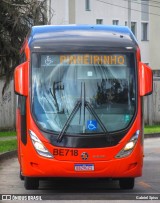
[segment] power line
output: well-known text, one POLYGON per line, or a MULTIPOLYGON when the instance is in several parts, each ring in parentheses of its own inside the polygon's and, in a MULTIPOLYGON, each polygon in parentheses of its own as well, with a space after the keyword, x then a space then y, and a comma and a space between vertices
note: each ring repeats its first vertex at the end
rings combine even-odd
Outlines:
MULTIPOLYGON (((106 2, 102 0, 95 0, 98 1, 102 3, 114 6, 126 9, 128 10, 128 7, 126 7, 119 5, 106 2)), ((151 15, 160 16, 160 15, 153 13, 142 11, 136 9, 132 9, 130 10, 142 13, 146 13, 151 15)))
MULTIPOLYGON (((144 2, 138 3, 140 2, 135 2, 134 0, 130 1, 135 4, 144 5, 151 7, 160 8, 160 6, 153 5, 148 3, 142 3, 144 2)), ((127 0, 122 0, 125 1, 129 1, 127 0)), ((160 3, 159 2, 159 4, 160 4, 160 3)))
MULTIPOLYGON (((141 0, 141 3, 144 4, 145 4, 145 2, 151 3, 150 2, 154 4, 160 4, 160 2, 159 1, 149 0, 145 0, 147 1, 143 0, 145 1, 141 0)), ((133 3, 139 3, 135 1, 137 0, 132 0, 133 3)))
POLYGON ((150 3, 150 1, 156 4, 160 4, 160 2, 152 0, 149 0, 150 3))

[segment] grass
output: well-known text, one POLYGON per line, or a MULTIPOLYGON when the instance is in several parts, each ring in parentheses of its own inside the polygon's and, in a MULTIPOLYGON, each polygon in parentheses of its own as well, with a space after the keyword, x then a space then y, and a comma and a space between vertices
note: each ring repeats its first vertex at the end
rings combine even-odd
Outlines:
POLYGON ((10 136, 8 137, 12 136, 16 136, 16 132, 14 131, 1 131, 0 133, 0 137, 5 137, 8 136, 6 137, 10 136))
POLYGON ((0 153, 8 152, 9 151, 16 150, 17 148, 17 141, 16 139, 12 139, 12 137, 16 137, 16 132, 14 131, 1 131, 0 134, 0 138, 11 137, 11 139, 5 140, 0 140, 0 153))
POLYGON ((17 148, 17 140, 9 140, 5 141, 0 141, 0 153, 3 153, 9 151, 16 150, 17 148))
POLYGON ((145 126, 144 130, 144 134, 158 133, 160 133, 160 125, 154 125, 152 126, 145 126))

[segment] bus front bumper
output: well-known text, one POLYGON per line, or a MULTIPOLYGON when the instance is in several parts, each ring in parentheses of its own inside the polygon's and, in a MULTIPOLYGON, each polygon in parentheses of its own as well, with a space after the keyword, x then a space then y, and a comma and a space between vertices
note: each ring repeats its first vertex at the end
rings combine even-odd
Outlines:
POLYGON ((26 161, 23 163, 22 172, 24 176, 33 177, 71 177, 80 178, 78 177, 85 178, 108 178, 129 177, 138 177, 142 175, 142 169, 143 161, 140 159, 135 161, 130 158, 116 159, 108 161, 87 162, 87 161, 78 162, 60 161, 54 159, 40 158, 35 161, 26 161))

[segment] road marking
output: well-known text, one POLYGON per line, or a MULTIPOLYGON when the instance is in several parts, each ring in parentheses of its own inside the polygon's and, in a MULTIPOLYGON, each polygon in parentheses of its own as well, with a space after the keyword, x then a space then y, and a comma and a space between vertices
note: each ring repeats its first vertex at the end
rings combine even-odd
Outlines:
POLYGON ((154 152, 158 152, 159 153, 160 152, 160 148, 158 148, 154 150, 154 152))
POLYGON ((148 184, 142 181, 137 183, 139 184, 139 185, 145 188, 151 188, 151 185, 148 184))

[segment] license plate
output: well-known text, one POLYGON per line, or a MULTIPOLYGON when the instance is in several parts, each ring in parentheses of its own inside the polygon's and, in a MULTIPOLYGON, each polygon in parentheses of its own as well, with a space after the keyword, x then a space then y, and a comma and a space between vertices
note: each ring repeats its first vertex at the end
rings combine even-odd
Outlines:
POLYGON ((75 164, 74 167, 75 171, 94 171, 94 164, 75 164))

